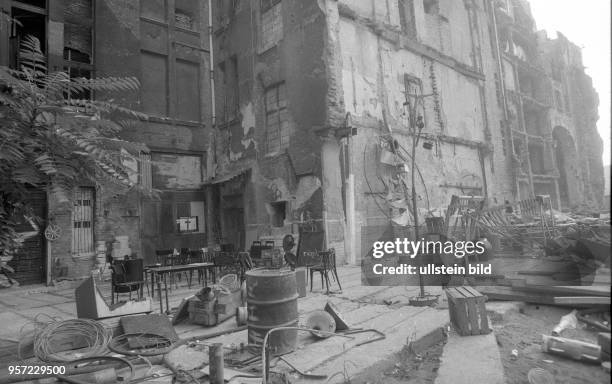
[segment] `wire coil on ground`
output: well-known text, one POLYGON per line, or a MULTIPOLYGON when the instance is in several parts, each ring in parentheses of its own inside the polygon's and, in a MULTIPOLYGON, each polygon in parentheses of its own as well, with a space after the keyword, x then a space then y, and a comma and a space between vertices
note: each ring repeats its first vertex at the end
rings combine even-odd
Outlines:
POLYGON ((123 334, 112 339, 108 344, 108 348, 113 352, 128 356, 154 356, 168 353, 177 346, 167 337, 160 335, 148 333, 133 333, 131 334, 123 334))
POLYGON ((94 320, 84 319, 69 319, 69 320, 50 322, 35 330, 33 341, 34 356, 45 362, 71 362, 77 359, 100 355, 107 352, 107 346, 112 337, 111 332, 100 323, 94 320), (74 351, 61 352, 59 342, 66 343, 66 341, 74 341, 85 344, 84 348, 78 349, 78 356, 74 355, 74 351))

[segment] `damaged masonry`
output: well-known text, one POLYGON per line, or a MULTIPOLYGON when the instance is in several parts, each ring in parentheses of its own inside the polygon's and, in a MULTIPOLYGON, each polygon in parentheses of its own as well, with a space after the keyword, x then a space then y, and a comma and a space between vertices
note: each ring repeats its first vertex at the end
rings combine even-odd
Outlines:
POLYGON ((604 196, 603 141, 597 129, 599 98, 583 62, 581 48, 559 32, 555 38, 538 29, 527 0, 0 0, 0 160, 11 165, 34 153, 33 163, 49 182, 30 183, 24 167, 0 166, 0 174, 22 187, 19 193, 2 186, 0 213, 0 383, 139 383, 488 383, 562 382, 610 383, 610 207, 604 196), (46 153, 64 140, 76 142, 64 160, 83 169, 66 193, 54 183, 66 164, 46 153), (401 243, 412 255, 377 248, 378 243, 401 243), (27 139, 53 137, 29 153, 27 139))

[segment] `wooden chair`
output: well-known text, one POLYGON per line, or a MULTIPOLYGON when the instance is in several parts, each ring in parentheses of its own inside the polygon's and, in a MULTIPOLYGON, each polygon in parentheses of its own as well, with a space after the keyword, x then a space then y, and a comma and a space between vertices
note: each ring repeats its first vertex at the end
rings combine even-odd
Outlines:
POLYGON ((214 269, 218 271, 220 278, 225 274, 231 273, 238 274, 240 273, 240 267, 235 258, 234 253, 230 252, 216 252, 213 257, 214 269))
POLYGON ((160 266, 167 266, 172 264, 173 262, 173 252, 175 252, 171 249, 166 249, 168 250, 156 250, 156 263, 160 266))
POLYGON ((331 272, 334 279, 339 286, 340 290, 342 290, 337 271, 336 265, 335 250, 332 248, 327 251, 323 251, 316 253, 319 259, 318 263, 312 266, 308 267, 310 277, 311 293, 313 288, 313 278, 315 272, 319 272, 321 277, 322 290, 325 284, 326 289, 326 293, 329 293, 330 280, 329 279, 329 273, 331 272))
POLYGON ((241 284, 246 278, 246 272, 251 269, 253 268, 253 262, 248 252, 239 252, 238 255, 238 263, 240 267, 240 273, 239 275, 241 284))
MULTIPOLYGON (((198 263, 211 262, 208 258, 208 253, 206 253, 201 249, 197 250, 193 250, 189 251, 189 263, 198 263)), ((207 269, 198 269, 198 282, 200 285, 203 281, 208 282, 208 278, 207 269)), ((190 279, 192 278, 192 274, 190 271, 190 279)))
POLYGON ((130 301, 131 300, 132 292, 138 292, 138 298, 141 299, 143 295, 143 286, 145 285, 144 272, 144 265, 142 259, 131 259, 129 260, 114 260, 111 265, 111 304, 115 304, 115 296, 119 301, 119 294, 128 292, 130 301))
POLYGON ((253 259, 259 259, 261 256, 262 245, 261 241, 257 240, 255 241, 253 241, 253 242, 250 249, 250 257, 253 259))

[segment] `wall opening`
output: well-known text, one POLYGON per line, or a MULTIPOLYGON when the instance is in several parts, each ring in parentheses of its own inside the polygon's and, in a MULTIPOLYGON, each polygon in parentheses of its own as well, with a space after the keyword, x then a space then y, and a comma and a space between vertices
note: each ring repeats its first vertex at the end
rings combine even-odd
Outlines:
POLYGON ((270 208, 269 212, 271 221, 271 225, 274 227, 283 227, 286 218, 287 208, 287 201, 281 201, 279 202, 275 202, 269 203, 269 208, 270 208))
POLYGON ((567 129, 558 126, 553 129, 553 145, 556 167, 559 173, 558 186, 559 184, 559 196, 562 207, 568 207, 580 201, 580 194, 577 175, 578 169, 578 160, 573 138, 567 129))

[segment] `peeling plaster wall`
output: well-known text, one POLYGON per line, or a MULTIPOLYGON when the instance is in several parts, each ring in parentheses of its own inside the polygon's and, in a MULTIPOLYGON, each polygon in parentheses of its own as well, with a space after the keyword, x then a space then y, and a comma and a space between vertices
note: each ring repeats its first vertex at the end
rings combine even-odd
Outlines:
MULTIPOLYGON (((394 173, 392 167, 379 163, 379 138, 391 132, 396 140, 409 151, 412 139, 407 134, 407 116, 405 111, 404 74, 420 79, 423 94, 435 94, 424 101, 426 126, 425 130, 433 139, 434 149, 428 152, 419 145, 417 151, 417 164, 425 182, 417 180, 418 205, 422 210, 421 221, 428 209, 443 211, 454 194, 482 194, 486 192, 493 202, 502 204, 505 199, 513 200, 510 157, 503 154, 502 127, 503 111, 496 92, 495 81, 497 67, 489 40, 488 18, 481 2, 441 0, 439 12, 434 16, 426 14, 419 0, 412 3, 418 42, 406 41, 397 32, 397 23, 388 20, 398 20, 398 8, 389 9, 395 16, 376 11, 372 2, 341 0, 339 4, 338 43, 340 50, 337 60, 341 64, 342 94, 345 109, 358 133, 351 139, 352 165, 355 175, 355 200, 358 237, 368 236, 366 227, 386 226, 391 214, 385 207, 385 187, 381 180, 394 173), (467 10, 470 6, 473 11, 471 16, 467 10)), ((368 249, 358 249, 357 254, 362 255, 368 249)))
MULTIPOLYGON (((280 241, 285 234, 295 233, 301 221, 306 217, 313 219, 321 227, 323 207, 320 150, 320 141, 313 132, 313 127, 324 125, 327 114, 325 99, 328 86, 326 80, 324 54, 327 33, 324 14, 316 1, 285 0, 278 4, 282 26, 282 38, 275 43, 263 47, 260 40, 262 15, 259 2, 242 2, 225 25, 217 24, 215 53, 217 63, 236 56, 237 65, 239 97, 239 119, 219 125, 220 133, 216 148, 217 174, 221 177, 250 170, 251 177, 244 191, 246 246, 261 237, 272 237, 280 241), (286 93, 287 127, 290 136, 288 144, 278 153, 269 153, 266 144, 266 119, 265 90, 284 81, 286 93), (274 227, 270 218, 269 203, 287 201, 286 223, 281 227, 274 227)), ((224 89, 219 85, 216 90, 219 97, 223 98, 224 89)))
POLYGON ((537 33, 539 49, 544 67, 549 77, 553 89, 557 89, 561 94, 563 99, 568 99, 564 109, 560 109, 555 103, 549 111, 549 128, 554 136, 556 132, 566 132, 564 146, 570 146, 568 159, 569 163, 565 165, 569 177, 567 189, 570 198, 565 208, 569 208, 584 205, 594 208, 603 206, 603 190, 604 186, 603 165, 601 158, 603 151, 603 145, 601 137, 597 131, 596 123, 599 118, 597 110, 599 102, 598 96, 593 87, 591 78, 585 74, 582 60, 581 49, 558 32, 556 39, 549 39, 544 30, 537 33), (557 75, 553 77, 553 70, 557 70, 557 75))

